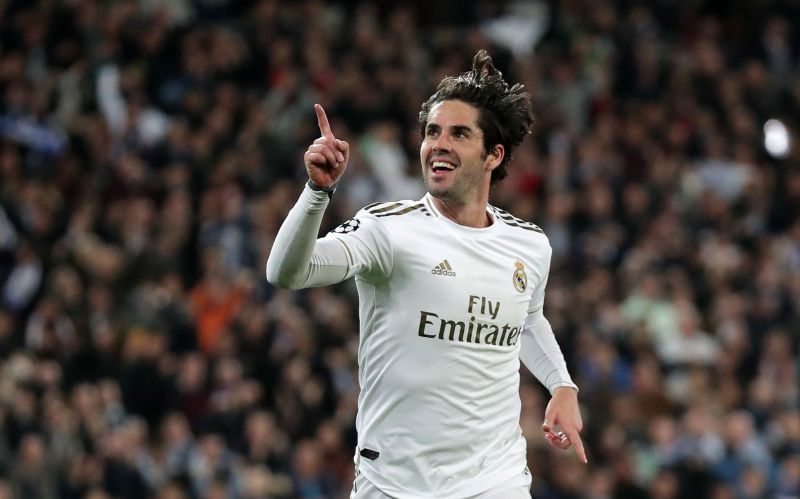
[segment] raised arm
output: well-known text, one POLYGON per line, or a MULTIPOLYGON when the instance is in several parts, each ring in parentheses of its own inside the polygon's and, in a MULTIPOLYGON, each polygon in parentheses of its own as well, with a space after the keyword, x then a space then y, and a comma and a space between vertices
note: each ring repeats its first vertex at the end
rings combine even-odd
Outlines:
POLYGON ((346 168, 349 157, 349 144, 333 135, 325 112, 321 105, 315 104, 315 110, 321 135, 307 150, 304 156, 304 162, 309 178, 309 182, 279 230, 268 259, 266 269, 267 280, 275 286, 295 289, 332 284, 347 278, 351 262, 342 243, 333 239, 317 239, 324 212, 328 205, 330 196, 346 168))

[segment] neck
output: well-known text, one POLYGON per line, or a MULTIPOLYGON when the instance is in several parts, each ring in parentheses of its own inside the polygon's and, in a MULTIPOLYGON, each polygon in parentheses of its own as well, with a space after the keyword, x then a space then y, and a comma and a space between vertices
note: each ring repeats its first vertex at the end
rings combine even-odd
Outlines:
POLYGON ((459 204, 442 198, 432 197, 432 201, 441 214, 443 216, 460 225, 476 228, 484 228, 491 225, 492 221, 487 212, 486 207, 488 200, 482 203, 476 202, 464 204, 459 204))

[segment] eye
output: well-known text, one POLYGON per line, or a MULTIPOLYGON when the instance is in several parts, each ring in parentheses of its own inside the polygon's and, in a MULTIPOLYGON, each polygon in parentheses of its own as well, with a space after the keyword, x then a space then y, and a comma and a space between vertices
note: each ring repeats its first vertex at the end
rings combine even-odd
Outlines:
POLYGON ((467 137, 466 132, 461 130, 456 130, 458 131, 454 132, 454 137, 459 138, 465 138, 467 137))
POLYGON ((438 135, 439 132, 438 129, 431 127, 426 129, 426 136, 429 137, 433 137, 437 135, 438 135))

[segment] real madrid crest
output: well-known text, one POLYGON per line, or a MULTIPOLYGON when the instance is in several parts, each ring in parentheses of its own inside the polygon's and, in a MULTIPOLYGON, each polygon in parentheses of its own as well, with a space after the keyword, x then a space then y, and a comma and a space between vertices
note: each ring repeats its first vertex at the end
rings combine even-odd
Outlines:
POLYGON ((516 290, 521 293, 525 292, 527 288, 528 282, 526 273, 524 268, 524 264, 520 260, 516 260, 515 265, 515 270, 513 274, 513 283, 516 290))

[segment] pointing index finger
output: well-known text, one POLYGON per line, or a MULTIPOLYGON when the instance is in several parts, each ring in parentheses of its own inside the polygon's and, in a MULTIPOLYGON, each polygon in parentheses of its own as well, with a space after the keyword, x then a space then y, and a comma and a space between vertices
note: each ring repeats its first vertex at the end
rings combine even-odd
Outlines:
POLYGON ((582 441, 577 431, 571 430, 565 430, 567 437, 574 447, 579 458, 585 465, 588 461, 582 441))
POLYGON ((331 139, 335 139, 330 127, 329 121, 323 108, 320 104, 315 104, 314 107, 318 121, 318 125, 322 136, 331 139))

